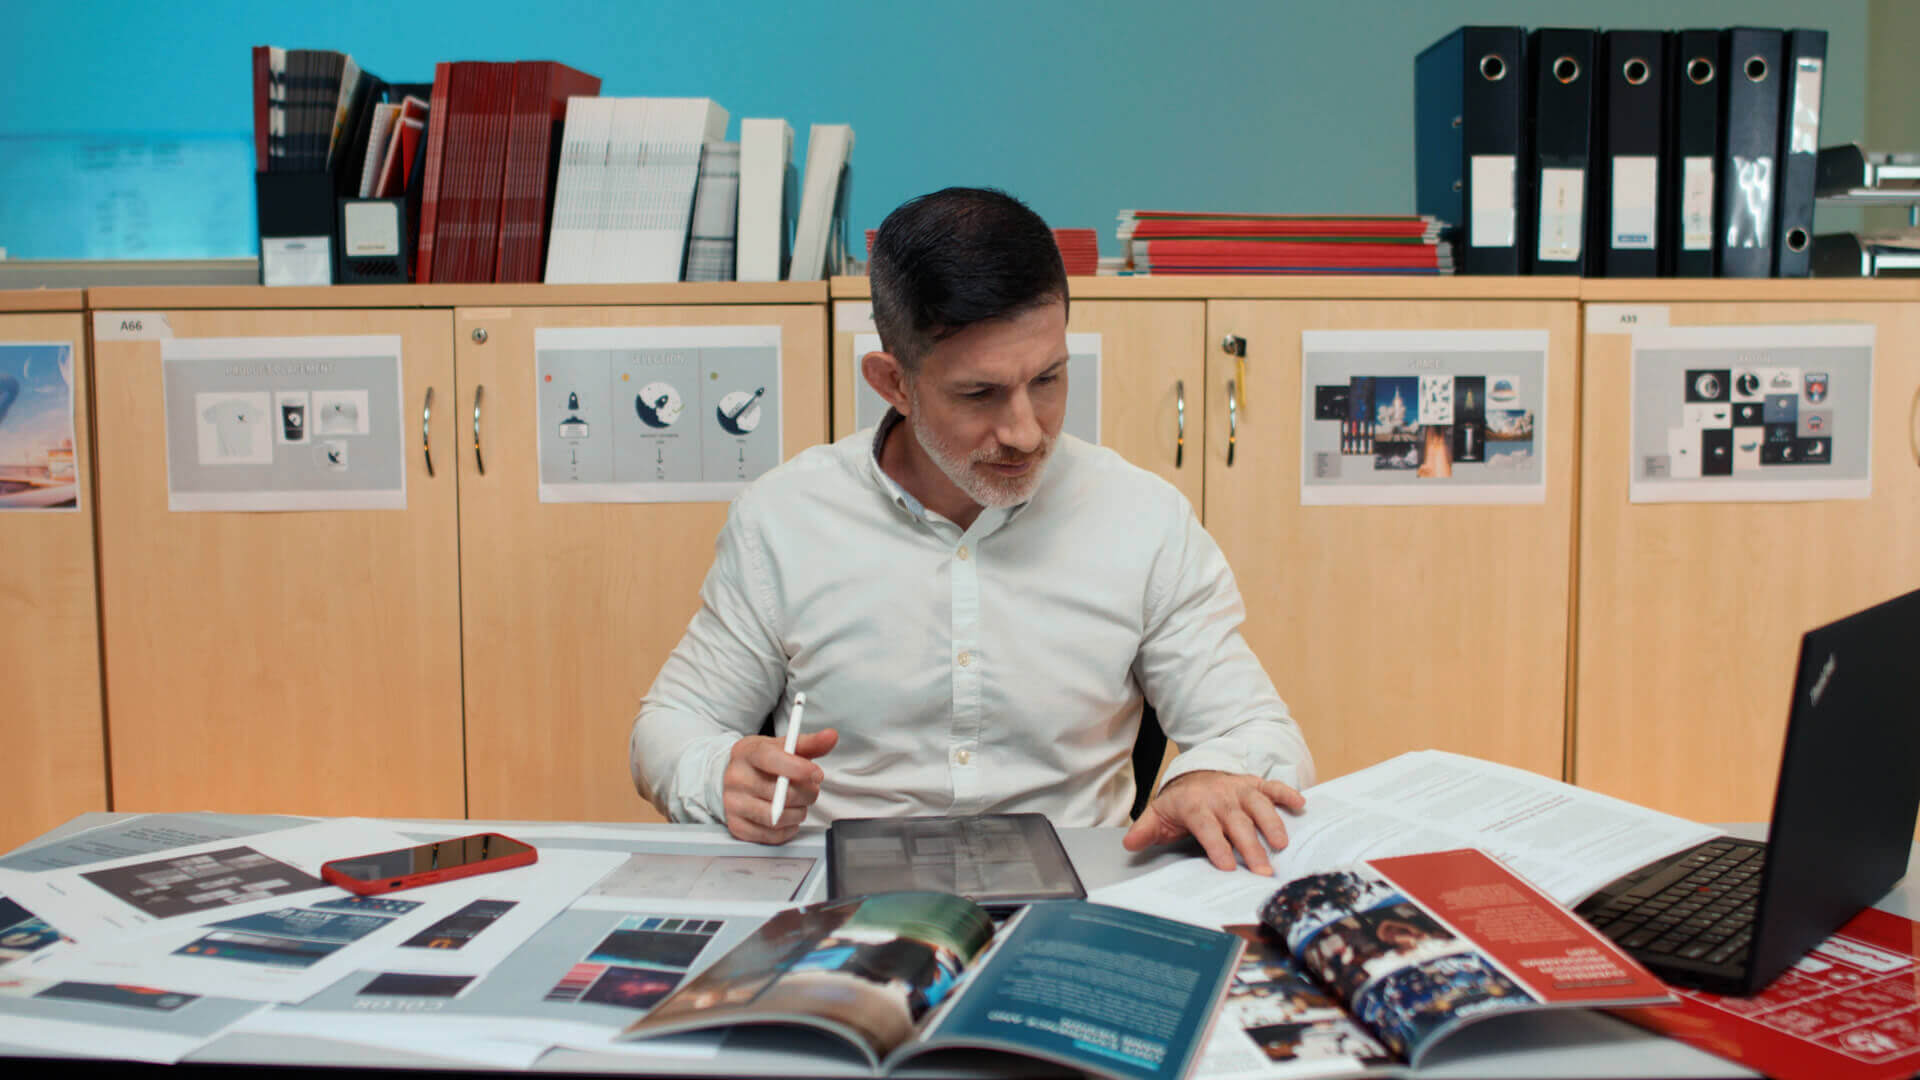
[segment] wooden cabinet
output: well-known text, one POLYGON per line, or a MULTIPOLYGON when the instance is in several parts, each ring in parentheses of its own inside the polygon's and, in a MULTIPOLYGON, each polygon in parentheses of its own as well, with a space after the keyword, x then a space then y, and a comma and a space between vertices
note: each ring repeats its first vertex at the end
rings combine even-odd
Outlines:
POLYGON ((0 672, 0 741, 7 747, 8 777, 0 786, 0 851, 19 845, 78 813, 107 809, 99 651, 94 524, 98 503, 92 482, 92 454, 86 392, 90 372, 79 290, 0 292, 0 376, 10 384, 0 389, 0 672), (55 390, 64 385, 74 441, 63 450, 42 426, 52 414, 35 406, 41 390, 55 390), (59 488, 70 484, 75 502, 71 509, 44 505, 66 500, 59 488), (59 372, 57 354, 64 347, 69 367, 59 372), (26 354, 20 346, 52 346, 26 354), (36 425, 29 439, 24 424, 36 425))
POLYGON ((1628 502, 1631 337, 1610 331, 1586 334, 1574 751, 1571 779, 1583 786, 1701 821, 1764 821, 1770 814, 1800 637, 1807 629, 1920 586, 1920 417, 1920 293, 1894 300, 1900 283, 1762 282, 1634 291, 1623 285, 1595 291, 1607 300, 1657 304, 1673 325, 1867 323, 1875 327, 1872 422, 1872 496, 1866 500, 1788 503, 1632 504, 1628 502))
POLYGON ((1322 778, 1330 778, 1412 749, 1436 748, 1484 757, 1558 778, 1563 764, 1575 451, 1577 444, 1577 305, 1570 300, 1225 300, 1209 303, 1209 341, 1233 335, 1246 340, 1245 406, 1230 413, 1225 397, 1236 363, 1217 347, 1209 354, 1204 522, 1227 556, 1249 608, 1244 633, 1305 731, 1322 778), (1302 332, 1313 330, 1547 330, 1550 336, 1545 434, 1546 498, 1542 505, 1450 506, 1301 506, 1302 332), (1229 426, 1237 421, 1235 460, 1227 464, 1229 426))
POLYGON ((145 339, 97 341, 95 389, 100 485, 101 593, 114 807, 120 809, 460 817, 465 812, 461 694, 459 550, 453 424, 435 422, 426 447, 440 467, 430 476, 419 433, 427 393, 444 403, 454 392, 452 317, 447 310, 289 310, 270 308, 272 290, 229 290, 261 299, 257 309, 187 309, 206 295, 195 290, 110 290, 132 294, 166 320, 146 320, 145 339), (406 499, 405 510, 254 512, 170 512, 159 325, 178 338, 277 338, 322 335, 397 335, 401 340, 406 499))
POLYGON ((627 764, 628 731, 642 696, 698 606, 698 591, 712 561, 714 541, 727 515, 727 503, 542 504, 537 496, 535 331, 540 328, 690 325, 778 325, 781 341, 784 457, 827 437, 826 316, 822 303, 778 303, 797 294, 795 285, 736 289, 743 301, 762 294, 773 303, 700 306, 461 308, 455 315, 459 385, 460 550, 469 810, 474 817, 591 820, 661 820, 633 788, 627 764), (478 424, 483 456, 469 445, 478 424))

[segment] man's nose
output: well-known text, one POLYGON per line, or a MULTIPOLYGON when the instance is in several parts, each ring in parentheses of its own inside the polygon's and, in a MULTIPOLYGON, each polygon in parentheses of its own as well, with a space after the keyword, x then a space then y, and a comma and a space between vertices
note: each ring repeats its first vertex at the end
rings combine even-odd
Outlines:
POLYGON ((997 439, 1004 447, 1022 454, 1035 453, 1041 446, 1043 435, 1030 395, 1025 387, 1020 387, 1011 395, 995 434, 997 439))

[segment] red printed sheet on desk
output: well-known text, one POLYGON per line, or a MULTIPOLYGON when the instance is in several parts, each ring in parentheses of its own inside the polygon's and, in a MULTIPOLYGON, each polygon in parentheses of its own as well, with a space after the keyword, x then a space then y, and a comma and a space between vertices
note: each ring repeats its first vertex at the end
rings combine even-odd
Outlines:
POLYGON ((1855 918, 1754 998, 1737 998, 1683 990, 1681 1008, 1616 1010, 1614 1015, 1782 1080, 1873 1080, 1914 1075, 1920 1068, 1920 922, 1871 908, 1855 918))

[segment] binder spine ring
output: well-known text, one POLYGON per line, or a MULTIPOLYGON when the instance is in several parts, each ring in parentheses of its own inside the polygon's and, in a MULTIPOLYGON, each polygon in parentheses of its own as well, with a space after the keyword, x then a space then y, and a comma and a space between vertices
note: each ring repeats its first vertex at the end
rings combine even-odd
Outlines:
POLYGON ((1507 70, 1507 65, 1503 57, 1496 53, 1490 53, 1480 58, 1479 69, 1482 77, 1491 82, 1498 82, 1506 76, 1507 70))
POLYGON ((1807 229, 1795 227, 1787 231, 1785 239, 1786 246, 1792 251, 1797 253, 1806 250, 1810 239, 1807 229))
POLYGON ((1628 83, 1636 86, 1644 84, 1650 76, 1650 66, 1644 58, 1638 57, 1633 57, 1624 62, 1622 70, 1623 76, 1628 83))
POLYGON ((1703 56, 1697 56, 1690 59, 1687 65, 1686 72, 1688 78, 1694 85, 1703 86, 1712 82, 1715 76, 1715 70, 1713 60, 1703 56))
POLYGON ((1571 84, 1580 77, 1580 64, 1574 57, 1567 55, 1562 55, 1555 60, 1552 67, 1552 72, 1555 78, 1562 84, 1571 84))
POLYGON ((1769 73, 1767 61, 1763 57, 1756 55, 1748 58, 1744 66, 1746 77, 1752 82, 1758 83, 1765 81, 1769 73))

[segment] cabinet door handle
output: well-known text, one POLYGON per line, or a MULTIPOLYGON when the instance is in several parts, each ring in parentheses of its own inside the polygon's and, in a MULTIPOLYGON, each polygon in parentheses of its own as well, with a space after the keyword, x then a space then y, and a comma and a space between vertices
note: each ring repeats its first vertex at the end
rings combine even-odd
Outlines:
POLYGON ((473 447, 477 468, 480 475, 485 476, 484 460, 482 454, 482 439, 481 430, 482 402, 484 390, 484 385, 476 385, 474 398, 472 428, 473 440, 473 447))
POLYGON ((1226 457, 1226 466, 1231 467, 1235 461, 1237 438, 1237 420, 1238 404, 1236 394, 1236 382, 1229 379, 1226 385, 1229 426, 1229 433, 1226 457))
POLYGON ((1185 412, 1184 380, 1176 380, 1176 451, 1175 468, 1181 468, 1183 464, 1184 449, 1185 412))
POLYGON ((426 468, 430 478, 436 476, 431 454, 430 435, 430 428, 434 391, 430 385, 426 390, 423 406, 422 421, 422 447, 426 468))
POLYGON ((1910 447, 1915 459, 1916 465, 1920 467, 1920 387, 1917 387, 1910 408, 1909 425, 1910 447))

